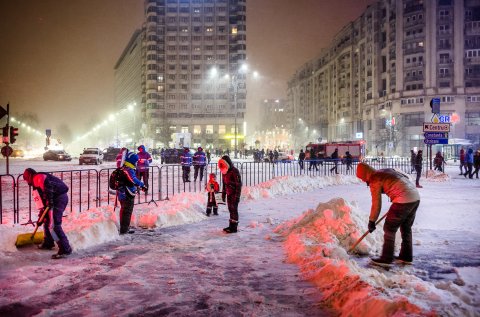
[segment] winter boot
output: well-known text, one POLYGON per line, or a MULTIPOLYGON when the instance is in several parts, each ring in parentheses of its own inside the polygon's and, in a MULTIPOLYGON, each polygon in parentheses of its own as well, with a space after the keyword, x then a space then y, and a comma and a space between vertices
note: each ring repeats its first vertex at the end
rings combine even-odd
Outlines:
POLYGON ((211 213, 211 208, 210 207, 206 209, 206 214, 209 218, 211 213))
POLYGON ((237 231, 238 222, 230 220, 229 225, 229 227, 224 228, 223 231, 227 233, 236 233, 237 231))
POLYGON ((217 207, 213 207, 213 215, 219 216, 218 215, 218 208, 217 207))

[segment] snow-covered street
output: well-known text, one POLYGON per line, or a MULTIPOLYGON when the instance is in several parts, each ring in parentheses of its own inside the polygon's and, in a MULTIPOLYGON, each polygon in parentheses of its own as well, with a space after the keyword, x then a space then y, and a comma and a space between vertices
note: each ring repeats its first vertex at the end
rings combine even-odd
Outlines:
MULTIPOLYGON (((448 177, 426 180, 422 178, 421 203, 414 226, 414 266, 396 267, 388 271, 367 266, 368 256, 347 255, 348 248, 366 230, 370 205, 370 190, 353 176, 319 178, 301 177, 283 177, 252 187, 244 188, 240 205, 240 232, 228 236, 220 230, 228 224, 228 213, 225 206, 220 206, 220 216, 207 218, 204 214, 205 198, 203 193, 185 193, 155 205, 135 205, 133 224, 138 228, 134 234, 119 237, 116 225, 118 213, 112 214, 113 207, 107 206, 65 217, 64 226, 75 253, 63 260, 50 260, 50 251, 40 251, 33 247, 17 250, 13 246, 17 233, 32 230, 21 226, 0 226, 2 262, 0 270, 0 316, 100 316, 161 316, 360 316, 370 312, 382 317, 396 314, 456 316, 480 316, 480 284, 480 214, 478 192, 480 181, 463 179, 452 166, 448 177)), ((381 249, 383 230, 379 227, 359 245, 359 253, 373 255, 381 249)), ((382 215, 390 204, 384 198, 382 215)))

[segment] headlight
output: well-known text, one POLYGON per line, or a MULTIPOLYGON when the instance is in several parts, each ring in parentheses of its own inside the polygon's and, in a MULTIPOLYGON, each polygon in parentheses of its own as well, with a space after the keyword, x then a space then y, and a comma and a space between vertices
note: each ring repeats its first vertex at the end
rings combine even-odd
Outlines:
POLYGON ((64 157, 61 155, 58 157, 61 159, 64 157))

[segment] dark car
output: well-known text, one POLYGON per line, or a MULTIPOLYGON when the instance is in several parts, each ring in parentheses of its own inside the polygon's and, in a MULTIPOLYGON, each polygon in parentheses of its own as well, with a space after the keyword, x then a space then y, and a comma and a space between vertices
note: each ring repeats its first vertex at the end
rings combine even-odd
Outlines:
POLYGON ((106 149, 104 149, 103 154, 103 160, 106 161, 115 161, 117 156, 121 149, 122 148, 118 148, 110 147, 106 149))
POLYGON ((49 150, 43 154, 43 158, 46 162, 48 160, 61 161, 70 161, 72 160, 71 155, 62 150, 49 150))

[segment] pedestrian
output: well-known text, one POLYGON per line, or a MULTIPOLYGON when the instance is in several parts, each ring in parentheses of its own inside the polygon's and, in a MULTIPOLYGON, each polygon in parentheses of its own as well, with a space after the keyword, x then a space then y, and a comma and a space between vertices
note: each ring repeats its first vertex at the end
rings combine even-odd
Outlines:
POLYGON ((206 215, 209 217, 213 209, 213 215, 218 215, 218 205, 216 201, 215 194, 219 192, 219 185, 217 181, 216 180, 216 174, 214 173, 210 173, 209 176, 209 180, 207 183, 205 188, 208 194, 207 202, 206 215))
POLYGON ((348 170, 352 169, 353 158, 349 151, 346 151, 345 156, 346 167, 346 171, 350 171, 348 170))
POLYGON ((466 167, 466 172, 462 175, 464 175, 466 179, 467 175, 468 175, 471 180, 473 177, 473 165, 474 161, 473 154, 473 149, 471 148, 469 148, 465 157, 466 167))
POLYGON ((229 156, 225 155, 218 162, 218 166, 223 176, 223 180, 222 199, 223 201, 227 200, 227 204, 230 215, 229 226, 223 229, 226 233, 233 233, 237 232, 237 228, 239 219, 238 211, 238 207, 240 200, 242 183, 240 174, 237 168, 233 164, 229 156))
POLYGON ((122 167, 125 160, 125 158, 128 152, 128 149, 126 147, 122 147, 116 157, 116 164, 117 168, 118 168, 122 167))
POLYGON ((460 174, 458 175, 463 175, 463 168, 465 168, 465 173, 467 170, 466 163, 465 158, 466 160, 466 156, 465 151, 463 147, 461 147, 459 155, 460 163, 460 174))
POLYGON ((338 148, 335 148, 334 152, 332 153, 331 158, 334 164, 334 166, 330 169, 330 173, 331 172, 335 171, 335 174, 339 174, 338 171, 338 161, 339 157, 338 152, 338 148))
MULTIPOLYGON (((151 162, 152 164, 152 156, 146 150, 144 145, 140 145, 138 148, 138 160, 136 170, 136 177, 144 183, 146 188, 150 187, 149 186, 149 167, 151 162)), ((147 194, 147 191, 145 191, 145 194, 147 194)))
POLYGON ((133 233, 134 231, 129 229, 134 206, 134 200, 138 187, 145 192, 149 189, 144 184, 144 183, 136 177, 136 166, 139 159, 137 153, 129 152, 126 157, 123 166, 121 167, 122 175, 122 179, 117 190, 118 199, 120 203, 120 228, 119 233, 122 235, 126 233, 133 233))
POLYGON ((163 165, 165 162, 166 153, 164 148, 161 148, 160 152, 161 164, 163 165))
POLYGON ((473 175, 476 175, 477 180, 479 178, 480 162, 480 149, 478 150, 477 150, 474 156, 474 167, 475 169, 472 176, 473 179, 473 175))
POLYGON ((190 168, 192 164, 192 156, 189 151, 189 147, 185 147, 183 153, 180 157, 180 160, 182 168, 182 174, 183 182, 190 182, 190 168))
POLYGON ((37 248, 47 250, 53 250, 56 241, 58 248, 57 254, 52 255, 52 259, 61 259, 71 254, 72 250, 67 237, 62 228, 62 224, 63 214, 69 200, 68 193, 69 187, 60 179, 48 173, 37 173, 33 168, 26 168, 23 174, 23 178, 29 186, 33 187, 32 194, 40 199, 35 200, 40 203, 40 215, 44 213, 45 208, 49 208, 43 221, 44 233, 44 240, 37 248))
POLYGON ((316 171, 318 171, 317 162, 317 157, 316 153, 312 148, 310 151, 310 158, 309 171, 314 167, 316 171))
POLYGON ((415 161, 416 155, 413 149, 411 151, 410 164, 411 162, 411 172, 409 173, 413 173, 415 170, 415 161))
POLYGON ((415 162, 416 178, 416 187, 418 188, 422 188, 424 187, 419 184, 420 176, 421 178, 423 159, 423 155, 422 157, 423 151, 419 149, 415 158, 415 162))
POLYGON ((298 161, 300 168, 300 170, 303 170, 304 168, 305 152, 304 154, 303 149, 301 149, 299 154, 298 161))
POLYGON ((384 232, 384 240, 381 257, 375 258, 371 258, 372 264, 388 267, 394 261, 395 234, 400 227, 402 241, 399 256, 395 258, 399 263, 406 264, 411 264, 413 260, 412 233, 412 226, 414 222, 417 209, 420 203, 420 195, 407 176, 393 169, 384 169, 376 170, 365 163, 359 163, 357 169, 356 175, 370 187, 372 202, 368 225, 368 229, 371 234, 376 228, 376 222, 380 213, 382 200, 381 196, 383 192, 389 197, 392 204, 389 208, 383 228, 384 232))
POLYGON ((199 179, 201 183, 202 181, 204 172, 207 160, 206 155, 202 148, 203 147, 198 147, 196 152, 195 152, 193 157, 194 175, 194 181, 198 180, 197 179, 198 173, 200 177, 199 179))
POLYGON ((210 150, 207 149, 206 153, 207 163, 208 164, 210 164, 211 158, 211 154, 210 150))
POLYGON ((274 162, 277 163, 278 161, 279 155, 279 151, 278 153, 277 149, 274 149, 274 153, 273 151, 274 157, 274 162))
POLYGON ((438 151, 434 159, 434 163, 435 167, 434 170, 439 170, 437 171, 443 172, 443 164, 446 164, 445 160, 440 151, 438 151))
POLYGON ((271 163, 273 164, 274 162, 274 156, 273 151, 270 150, 268 154, 270 162, 271 163))

